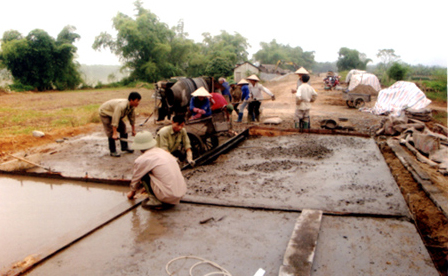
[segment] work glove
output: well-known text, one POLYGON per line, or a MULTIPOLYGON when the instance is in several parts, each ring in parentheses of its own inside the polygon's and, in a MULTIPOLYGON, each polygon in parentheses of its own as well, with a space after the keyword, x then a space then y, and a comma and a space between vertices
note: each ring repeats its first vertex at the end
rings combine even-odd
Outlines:
POLYGON ((188 163, 193 167, 195 166, 195 161, 193 159, 193 155, 191 150, 189 150, 185 153, 187 154, 187 158, 186 158, 188 163))

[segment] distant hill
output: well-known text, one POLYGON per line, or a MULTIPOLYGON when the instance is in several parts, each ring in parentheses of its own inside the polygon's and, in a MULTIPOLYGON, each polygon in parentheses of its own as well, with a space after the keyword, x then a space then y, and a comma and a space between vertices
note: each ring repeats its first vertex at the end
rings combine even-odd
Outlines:
POLYGON ((88 85, 95 85, 99 82, 105 84, 118 81, 129 75, 129 72, 120 72, 121 65, 88 65, 82 64, 80 68, 81 76, 88 85))

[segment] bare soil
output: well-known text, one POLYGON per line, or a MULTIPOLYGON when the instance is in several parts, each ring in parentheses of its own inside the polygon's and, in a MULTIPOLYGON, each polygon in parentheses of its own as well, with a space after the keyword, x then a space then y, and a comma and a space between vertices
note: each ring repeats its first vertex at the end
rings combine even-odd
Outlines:
MULTIPOLYGON (((388 147, 381 143, 380 149, 412 213, 417 228, 442 276, 448 270, 448 219, 437 207, 426 194, 388 147)), ((348 107, 343 99, 341 90, 324 91, 323 77, 312 76, 311 85, 315 88, 319 95, 311 110, 311 128, 320 128, 320 121, 327 119, 334 119, 341 127, 352 127, 357 132, 370 134, 377 128, 384 117, 362 112, 348 107)), ((23 152, 27 154, 52 151, 51 147, 45 146, 59 139, 84 137, 80 134, 90 134, 103 131, 101 124, 91 124, 86 126, 46 131, 46 136, 38 138, 27 135, 19 135, 12 137, 5 137, 0 134, 0 162, 12 159, 5 154, 23 152)), ((7 103, 14 103, 25 108, 35 108, 24 99, 32 98, 33 103, 38 102, 45 106, 44 102, 50 97, 53 101, 48 101, 47 107, 57 102, 55 106, 60 107, 66 105, 84 105, 89 102, 100 103, 110 98, 125 97, 135 88, 117 91, 94 91, 95 97, 87 99, 85 93, 73 93, 69 95, 70 101, 62 101, 57 99, 66 99, 69 94, 59 93, 51 93, 51 97, 46 93, 31 93, 27 96, 22 93, 8 94, 0 94, 0 104, 7 103)), ((292 128, 295 105, 291 89, 296 87, 297 78, 294 74, 275 81, 264 83, 276 96, 276 101, 262 101, 262 119, 278 117, 283 121, 276 127, 283 128, 292 128)), ((138 109, 140 113, 138 117, 137 123, 143 122, 151 113, 153 107, 151 97, 152 91, 139 89, 144 95, 144 100, 138 109)), ((431 175, 431 181, 448 196, 448 178, 441 175, 434 169, 422 164, 423 168, 431 175)), ((300 154, 315 155, 316 158, 331 154, 331 152, 322 147, 314 152, 301 151, 300 154)), ((294 162, 274 163, 258 169, 265 170, 271 170, 275 167, 284 167, 297 166, 294 162)), ((446 116, 446 103, 433 103, 429 106, 436 112, 446 116)), ((77 148, 66 152, 66 160, 73 159, 73 150, 79 157, 90 152, 77 148)), ((88 162, 88 166, 100 166, 104 163, 104 169, 110 168, 109 156, 102 156, 100 162, 93 164, 88 162)), ((239 132, 251 125, 247 123, 233 124, 234 131, 239 132)), ((144 127, 137 128, 137 130, 147 129, 154 130, 158 127, 150 119, 144 127)), ((366 103, 366 107, 373 107, 377 97, 370 91, 366 91, 372 95, 372 101, 366 103)), ((100 145, 106 152, 106 143, 100 145)), ((233 114, 233 121, 237 116, 233 114)), ((93 153, 98 155, 98 150, 93 153)))

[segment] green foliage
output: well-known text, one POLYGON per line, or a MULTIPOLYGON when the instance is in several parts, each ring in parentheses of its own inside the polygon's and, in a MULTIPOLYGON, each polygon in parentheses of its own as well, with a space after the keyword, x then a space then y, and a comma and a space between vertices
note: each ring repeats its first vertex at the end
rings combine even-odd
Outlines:
POLYGON ((182 73, 182 68, 176 67, 176 63, 181 64, 186 57, 185 50, 188 46, 182 45, 175 36, 175 32, 169 29, 165 23, 160 22, 157 16, 149 11, 144 9, 140 0, 135 2, 137 14, 135 19, 121 13, 113 18, 113 26, 118 32, 116 40, 110 34, 103 33, 96 37, 92 48, 97 50, 101 48, 110 48, 111 51, 121 58, 125 67, 131 70, 130 80, 141 80, 151 82, 164 78, 182 73))
POLYGON ((338 60, 336 64, 339 72, 340 71, 355 69, 365 70, 368 63, 372 61, 373 60, 366 58, 365 54, 363 54, 355 50, 344 47, 342 47, 339 51, 339 56, 338 60))
POLYGON ((377 56, 381 61, 378 65, 376 69, 376 74, 381 75, 388 70, 393 63, 399 61, 400 56, 399 56, 395 54, 395 50, 391 49, 380 49, 378 52, 377 56))
POLYGON ((216 79, 223 76, 227 76, 231 75, 233 71, 232 72, 233 67, 231 62, 228 60, 224 58, 220 57, 216 57, 208 63, 205 72, 206 75, 212 77, 216 79))
MULTIPOLYGON (((293 47, 286 45, 278 44, 275 39, 269 43, 261 42, 260 45, 263 48, 257 52, 254 56, 256 60, 263 64, 276 64, 280 60, 296 63, 298 66, 302 66, 306 68, 311 68, 315 64, 314 57, 314 52, 304 52, 301 47, 293 47)), ((289 69, 294 69, 293 67, 289 69)))
POLYGON ((184 75, 194 77, 204 75, 209 62, 217 58, 227 59, 233 65, 240 61, 247 60, 247 39, 238 34, 232 35, 224 31, 219 35, 213 37, 207 33, 203 33, 204 39, 202 43, 194 43, 193 40, 187 39, 188 34, 183 31, 184 27, 183 20, 177 26, 170 28, 164 23, 160 22, 157 16, 144 8, 142 1, 138 0, 134 4, 137 12, 134 18, 120 13, 113 19, 113 25, 117 32, 116 39, 105 32, 96 37, 93 45, 94 49, 108 48, 124 62, 124 67, 130 69, 131 73, 124 81, 128 83, 137 81, 154 82, 174 76, 184 75))
POLYGON ((76 88, 81 82, 81 79, 74 61, 74 56, 77 49, 73 44, 80 36, 74 33, 75 28, 67 25, 61 32, 56 40, 48 35, 44 30, 36 29, 30 32, 24 39, 19 32, 13 30, 8 31, 3 34, 0 58, 5 67, 10 71, 15 81, 22 84, 31 86, 39 91, 49 90, 55 88, 60 90, 76 88))
POLYGON ((9 87, 11 91, 22 92, 34 90, 34 87, 30 85, 24 85, 17 81, 14 81, 13 84, 9 85, 9 87))
POLYGON ((404 80, 407 72, 408 70, 406 67, 397 62, 395 62, 387 71, 387 75, 390 76, 388 77, 397 81, 402 80, 404 80))

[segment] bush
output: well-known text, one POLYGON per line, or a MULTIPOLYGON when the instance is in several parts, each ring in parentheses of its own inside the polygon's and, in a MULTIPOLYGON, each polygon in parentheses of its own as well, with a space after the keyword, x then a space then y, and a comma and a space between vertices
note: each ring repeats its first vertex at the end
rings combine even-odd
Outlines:
POLYGON ((9 87, 11 91, 20 92, 30 91, 34 90, 34 87, 30 85, 25 85, 17 81, 16 80, 13 84, 9 85, 9 87))
POLYGON ((404 80, 406 74, 408 70, 407 68, 398 63, 394 63, 388 70, 387 73, 389 77, 389 78, 393 79, 397 81, 404 80))

